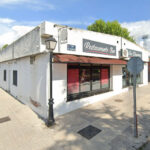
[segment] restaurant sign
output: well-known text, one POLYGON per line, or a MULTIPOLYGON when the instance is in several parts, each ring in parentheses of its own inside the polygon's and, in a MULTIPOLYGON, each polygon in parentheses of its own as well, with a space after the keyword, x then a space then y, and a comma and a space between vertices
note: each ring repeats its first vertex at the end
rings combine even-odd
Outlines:
POLYGON ((131 57, 129 58, 134 57, 138 57, 142 58, 142 52, 137 51, 129 49, 127 49, 128 51, 128 57, 131 57))
POLYGON ((108 55, 116 56, 116 46, 103 43, 93 41, 85 39, 83 39, 83 52, 91 53, 95 53, 99 54, 108 55))

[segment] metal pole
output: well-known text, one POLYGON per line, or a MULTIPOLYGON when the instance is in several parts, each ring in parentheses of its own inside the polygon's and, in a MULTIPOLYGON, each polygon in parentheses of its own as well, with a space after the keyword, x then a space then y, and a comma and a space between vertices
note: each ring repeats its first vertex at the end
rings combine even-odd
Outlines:
POLYGON ((134 74, 133 77, 133 91, 134 105, 134 137, 138 137, 138 132, 137 125, 137 121, 136 108, 136 74, 134 74))
POLYGON ((48 116, 47 125, 48 127, 54 125, 55 121, 54 118, 53 107, 54 101, 53 103, 54 99, 53 101, 52 91, 53 93, 52 86, 52 64, 53 52, 50 52, 50 61, 49 65, 50 73, 50 95, 49 104, 48 102, 49 106, 48 116))

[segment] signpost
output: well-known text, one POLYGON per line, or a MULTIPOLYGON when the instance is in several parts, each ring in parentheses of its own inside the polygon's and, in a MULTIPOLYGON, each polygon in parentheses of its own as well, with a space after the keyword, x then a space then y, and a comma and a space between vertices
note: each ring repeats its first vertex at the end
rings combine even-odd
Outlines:
POLYGON ((136 76, 143 70, 144 64, 144 62, 140 59, 142 58, 137 57, 133 57, 128 61, 127 66, 127 68, 129 72, 133 75, 133 90, 134 106, 134 136, 137 137, 138 137, 138 133, 137 122, 136 107, 136 76))

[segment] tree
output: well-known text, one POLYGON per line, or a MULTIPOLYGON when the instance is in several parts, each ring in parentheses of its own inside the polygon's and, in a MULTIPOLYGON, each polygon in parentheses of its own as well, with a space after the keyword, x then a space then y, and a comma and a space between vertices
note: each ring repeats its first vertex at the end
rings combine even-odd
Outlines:
POLYGON ((8 45, 9 44, 4 44, 6 45, 3 45, 0 49, 1 50, 5 49, 8 45))
POLYGON ((135 42, 132 36, 130 36, 130 32, 125 28, 121 27, 120 23, 118 21, 114 21, 110 22, 111 21, 106 22, 101 19, 99 20, 97 20, 92 24, 87 27, 88 30, 98 32, 104 33, 108 34, 115 35, 123 37, 128 40, 135 43, 135 42))
POLYGON ((6 44, 2 46, 2 49, 4 49, 9 45, 7 44, 6 44))

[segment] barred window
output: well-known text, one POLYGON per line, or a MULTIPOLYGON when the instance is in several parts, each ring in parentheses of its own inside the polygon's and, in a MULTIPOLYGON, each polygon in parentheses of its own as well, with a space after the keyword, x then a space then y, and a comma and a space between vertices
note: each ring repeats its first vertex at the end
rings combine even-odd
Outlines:
POLYGON ((6 70, 4 70, 4 81, 8 80, 6 79, 7 77, 6 70))
POLYGON ((13 85, 17 86, 17 71, 15 69, 13 72, 13 85))

